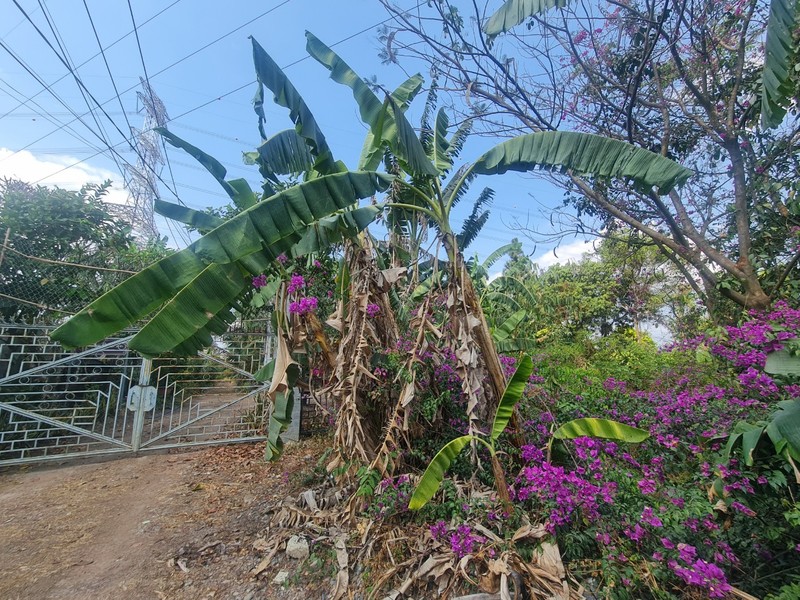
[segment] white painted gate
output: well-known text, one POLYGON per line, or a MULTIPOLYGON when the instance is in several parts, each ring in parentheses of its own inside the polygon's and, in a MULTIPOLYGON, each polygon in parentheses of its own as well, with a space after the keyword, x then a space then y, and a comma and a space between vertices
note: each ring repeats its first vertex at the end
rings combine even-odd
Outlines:
POLYGON ((56 460, 76 456, 144 452, 150 450, 258 440, 264 438, 267 415, 265 392, 268 386, 254 380, 252 374, 272 356, 274 340, 269 334, 266 321, 248 321, 221 337, 210 351, 189 359, 163 359, 145 360, 127 349, 128 336, 110 339, 92 348, 78 352, 66 350, 48 338, 53 327, 15 324, 0 324, 0 465, 56 460), (139 383, 150 387, 142 393, 139 383))

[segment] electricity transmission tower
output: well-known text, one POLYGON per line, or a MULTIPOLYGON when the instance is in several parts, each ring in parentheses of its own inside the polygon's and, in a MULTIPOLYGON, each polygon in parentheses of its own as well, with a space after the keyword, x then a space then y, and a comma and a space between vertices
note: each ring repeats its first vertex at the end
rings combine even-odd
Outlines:
POLYGON ((164 162, 160 146, 160 138, 153 128, 164 127, 169 119, 164 104, 146 80, 140 77, 142 91, 136 92, 142 107, 139 112, 144 112, 144 120, 142 130, 132 129, 133 142, 137 148, 138 159, 135 167, 131 166, 125 168, 125 176, 130 197, 130 203, 127 210, 135 238, 145 241, 159 237, 159 232, 155 224, 153 207, 154 201, 159 195, 156 181, 162 170, 164 162))

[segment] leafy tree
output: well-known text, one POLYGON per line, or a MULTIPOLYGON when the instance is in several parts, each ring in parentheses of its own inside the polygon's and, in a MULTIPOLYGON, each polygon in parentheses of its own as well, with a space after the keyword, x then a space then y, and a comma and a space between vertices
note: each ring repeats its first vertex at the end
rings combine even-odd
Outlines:
POLYGON ((504 267, 503 272, 503 276, 514 278, 523 281, 534 274, 534 269, 533 262, 523 251, 522 245, 518 238, 512 238, 512 248, 508 253, 509 258, 504 267))
POLYGON ((0 268, 0 309, 4 318, 39 318, 50 309, 60 314, 75 312, 90 300, 166 253, 163 241, 159 240, 144 247, 137 246, 128 223, 113 212, 113 208, 103 200, 110 183, 99 185, 89 184, 76 191, 30 185, 19 181, 5 179, 0 182, 0 229, 8 241, 0 268))
POLYGON ((535 266, 521 277, 510 277, 508 269, 489 286, 486 297, 496 301, 491 310, 494 319, 509 318, 518 311, 524 311, 524 331, 518 335, 545 343, 572 341, 587 332, 605 336, 617 330, 631 328, 640 336, 645 324, 666 326, 677 340, 697 332, 697 324, 689 324, 696 298, 674 267, 646 238, 634 231, 619 233, 601 241, 594 252, 566 264, 557 264, 543 270, 535 266))
POLYGON ((721 297, 741 308, 765 308, 774 299, 792 293, 797 277, 797 229, 800 219, 796 179, 800 125, 795 107, 782 117, 797 95, 797 6, 791 1, 742 0, 728 4, 711 0, 689 3, 660 0, 585 4, 562 1, 535 2, 508 0, 492 18, 479 5, 443 0, 409 14, 386 0, 384 4, 396 18, 396 28, 385 33, 383 58, 394 63, 410 56, 426 59, 453 95, 453 108, 468 116, 475 116, 486 134, 573 129, 623 140, 677 160, 697 173, 688 184, 663 197, 595 176, 583 177, 572 171, 543 175, 566 190, 566 204, 573 210, 576 231, 608 234, 621 226, 633 228, 649 238, 676 267, 710 310, 722 313, 721 297), (760 41, 769 28, 766 62, 760 41))

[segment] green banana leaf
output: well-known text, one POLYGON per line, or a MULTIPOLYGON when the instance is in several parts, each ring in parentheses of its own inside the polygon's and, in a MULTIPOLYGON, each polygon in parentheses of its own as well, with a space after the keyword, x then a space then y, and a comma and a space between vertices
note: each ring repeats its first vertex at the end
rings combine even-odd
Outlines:
POLYGON ((224 220, 205 212, 196 210, 180 205, 164 201, 159 199, 155 199, 154 204, 154 209, 158 214, 187 225, 203 234, 207 233, 222 224, 224 220))
POLYGON ((198 148, 162 127, 153 129, 158 133, 170 144, 184 150, 198 161, 219 183, 237 207, 244 210, 254 205, 258 199, 257 195, 252 191, 246 181, 241 179, 226 181, 225 176, 227 172, 223 165, 218 161, 198 148))
POLYGON ((255 380, 263 383, 266 382, 271 381, 274 375, 276 360, 274 357, 271 361, 259 368, 253 375, 255 380))
POLYGON ((446 274, 444 269, 437 271, 435 274, 427 278, 415 287, 411 295, 412 300, 417 301, 427 295, 434 286, 441 286, 443 276, 446 274))
POLYGON ((566 6, 569 0, 507 0, 489 19, 483 27, 484 32, 489 36, 493 37, 501 33, 506 32, 533 16, 540 14, 556 6, 560 8, 566 6))
MULTIPOLYGON (((376 143, 375 138, 370 128, 363 145, 358 164, 358 169, 373 170, 378 168, 384 156, 384 143, 380 141, 376 143)), ((415 74, 393 91, 391 95, 404 112, 422 88, 423 80, 420 74, 415 74)), ((380 138, 392 139, 396 134, 396 126, 393 119, 384 113, 380 128, 381 134, 380 138)))
POLYGON ((655 186, 661 194, 667 194, 674 186, 683 184, 693 175, 692 171, 665 157, 621 141, 596 135, 576 132, 557 132, 549 131, 522 135, 497 145, 482 156, 472 165, 471 172, 481 174, 502 174, 510 170, 526 172, 536 167, 548 169, 568 169, 580 174, 589 174, 602 177, 616 177, 631 180, 639 186, 649 189, 655 186))
POLYGON ((333 216, 323 218, 306 227, 301 239, 293 246, 290 253, 292 257, 299 257, 318 252, 348 237, 354 237, 372 223, 383 210, 383 205, 369 205, 337 214, 333 216))
POLYGON ((373 143, 383 147, 383 143, 387 143, 397 158, 408 165, 411 173, 422 173, 435 176, 438 172, 430 162, 414 130, 403 113, 403 98, 394 99, 392 95, 387 96, 386 102, 382 102, 358 75, 330 48, 309 32, 306 32, 307 44, 306 48, 309 54, 329 70, 331 79, 350 88, 358 105, 362 121, 369 126, 373 139, 373 143))
POLYGON ((265 457, 267 461, 277 460, 283 453, 284 443, 280 436, 292 424, 292 414, 295 400, 294 395, 295 386, 300 372, 298 365, 292 364, 286 369, 287 381, 288 386, 285 390, 276 392, 273 401, 273 406, 269 419, 267 444, 265 450, 265 457))
POLYGON ((507 340, 522 321, 526 318, 528 314, 526 310, 519 310, 515 312, 500 325, 492 331, 492 336, 495 343, 507 340))
MULTIPOLYGON (((368 197, 387 188, 392 180, 391 176, 369 172, 346 172, 316 179, 291 188, 253 206, 218 227, 183 250, 164 258, 138 273, 93 302, 53 332, 53 338, 69 346, 85 346, 96 342, 141 320, 171 299, 211 264, 230 264, 262 251, 272 258, 291 249, 301 238, 301 233, 310 224, 339 210, 350 207, 357 199, 368 197)), ((254 276, 262 271, 249 271, 254 276)))
POLYGON ((527 338, 514 337, 509 339, 499 341, 495 341, 495 348, 498 353, 503 353, 508 354, 520 352, 530 352, 534 350, 537 344, 536 340, 527 338))
POLYGON ((776 453, 783 455, 787 454, 795 460, 800 462, 800 399, 782 401, 778 403, 778 410, 772 415, 766 428, 767 433, 775 447, 776 453))
POLYGON ((500 291, 493 291, 489 288, 481 298, 482 304, 485 313, 490 314, 493 308, 497 306, 505 308, 510 308, 516 310, 522 310, 522 307, 518 300, 510 295, 500 291))
POLYGON ((383 107, 383 103, 373 92, 360 76, 354 72, 342 58, 310 32, 305 31, 307 41, 306 50, 311 56, 330 71, 330 78, 336 82, 351 88, 353 96, 357 103, 362 121, 369 126, 373 134, 379 136, 380 132, 376 130, 375 124, 383 107))
POLYGON ((293 129, 288 129, 277 133, 262 143, 256 151, 243 153, 245 164, 258 164, 260 173, 267 179, 275 183, 279 181, 277 175, 299 175, 314 168, 314 158, 303 138, 293 129))
POLYGON ((799 355, 785 348, 783 349, 771 352, 767 355, 764 369, 765 373, 781 375, 791 375, 796 376, 800 375, 800 355, 799 355))
POLYGON ((459 156, 472 130, 473 124, 473 119, 467 117, 459 126, 451 137, 448 143, 448 148, 447 155, 451 162, 459 156))
POLYGON ((725 456, 730 458, 733 449, 741 443, 745 464, 751 467, 754 463, 754 452, 765 431, 764 425, 754 425, 744 422, 740 422, 735 427, 729 438, 725 448, 725 456))
POLYGON ((530 356, 524 354, 521 358, 513 376, 507 385, 503 395, 497 407, 494 422, 492 427, 491 436, 492 440, 496 440, 505 429, 513 413, 514 406, 521 399, 533 369, 533 364, 530 356))
POLYGON ((231 309, 231 303, 250 288, 250 278, 243 273, 237 264, 211 264, 189 283, 148 322, 129 342, 129 347, 145 356, 154 356, 168 352, 186 356, 191 356, 212 343, 212 336, 224 333, 235 317, 231 309))
POLYGON ((426 469, 415 490, 409 502, 408 509, 417 510, 426 505, 436 493, 443 480, 445 473, 464 447, 474 438, 470 435, 465 435, 452 440, 443 447, 432 460, 426 469))
POLYGON ((428 158, 414 128, 407 119, 398 105, 391 96, 387 96, 386 103, 390 114, 394 119, 397 129, 397 137, 388 140, 389 146, 405 171, 417 177, 426 175, 435 177, 439 174, 437 170, 428 158))
MULTIPOLYGON (((229 307, 248 295, 251 290, 250 274, 261 273, 267 269, 275 253, 256 252, 237 261, 222 273, 213 264, 170 300, 130 342, 130 347, 147 356, 153 356, 168 352, 181 355, 192 355, 212 343, 212 335, 224 333, 234 316, 229 307)), ((298 231, 298 241, 294 242, 295 236, 285 239, 284 252, 296 257, 319 252, 346 237, 353 237, 370 224, 383 209, 379 206, 370 205, 323 218, 298 231)))
POLYGON ((512 290, 516 296, 524 298, 531 307, 536 305, 536 301, 530 291, 525 287, 524 283, 515 278, 508 276, 502 275, 490 283, 488 287, 492 289, 496 288, 502 290, 512 290))
POLYGON ((557 439, 574 439, 580 437, 595 437, 630 443, 639 443, 650 437, 650 433, 642 429, 630 426, 613 420, 594 418, 583 418, 570 421, 564 424, 553 433, 553 437, 557 439))
POLYGON ((501 258, 506 255, 509 251, 513 250, 516 245, 517 244, 511 243, 502 246, 496 249, 484 260, 482 264, 483 268, 487 271, 501 258))
POLYGON ((765 60, 762 75, 762 96, 761 113, 762 125, 767 128, 777 127, 782 121, 787 111, 787 107, 794 91, 792 72, 790 72, 795 56, 795 32, 798 25, 798 0, 771 0, 765 47, 765 60))
MULTIPOLYGON (((488 187, 483 189, 474 203, 470 214, 464 221, 462 225, 461 230, 456 236, 457 244, 460 250, 464 252, 477 237, 480 233, 482 229, 488 221, 490 214, 488 207, 493 202, 495 191, 488 187)), ((479 264, 477 267, 478 272, 484 269, 483 264, 479 264)))
POLYGON ((443 107, 437 114, 434 135, 434 142, 431 148, 430 160, 436 168, 439 174, 445 173, 451 169, 453 165, 452 159, 449 154, 450 145, 447 137, 447 133, 449 126, 449 119, 443 107))
MULTIPOLYGON (((310 151, 315 158, 314 170, 324 175, 342 171, 340 164, 336 162, 324 136, 313 115, 302 97, 284 73, 255 39, 251 37, 254 63, 259 84, 268 87, 273 93, 275 102, 279 105, 290 109, 290 117, 295 126, 297 132, 306 142, 310 146, 310 151)), ((263 118, 263 109, 259 118, 263 118)))
MULTIPOLYGON (((729 436, 725 449, 725 456, 730 457, 733 451, 737 446, 741 445, 743 457, 746 465, 753 466, 755 458, 754 453, 766 433, 773 445, 775 454, 794 461, 800 461, 800 400, 786 400, 778 403, 778 409, 766 420, 753 424, 746 422, 738 422, 729 436)), ((796 476, 800 482, 800 473, 796 464, 792 464, 796 476)))

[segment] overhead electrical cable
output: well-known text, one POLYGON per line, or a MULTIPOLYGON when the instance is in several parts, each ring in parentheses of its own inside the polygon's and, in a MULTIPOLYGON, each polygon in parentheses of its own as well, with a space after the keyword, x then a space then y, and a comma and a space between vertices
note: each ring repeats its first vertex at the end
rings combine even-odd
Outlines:
MULTIPOLYGON (((5 118, 29 101, 39 95, 46 90, 40 90, 23 101, 16 106, 1 116, 0 120, 5 118)), ((143 22, 140 27, 150 22, 181 1, 182 0, 174 0, 173 2, 143 22)), ((104 50, 108 50, 132 34, 134 31, 129 31, 106 47, 104 50)), ((81 68, 102 54, 98 52, 79 64, 76 68, 81 68)), ((69 76, 69 72, 54 81, 49 85, 52 86, 69 76)), ((27 20, 23 18, 20 24, 24 23, 27 20)), ((38 8, 30 14, 34 14, 38 8)), ((14 29, 20 25, 18 24, 14 29)))
MULTIPOLYGON (((47 84, 43 82, 35 72, 2 41, 0 39, 0 47, 4 50, 39 83, 46 86, 47 84)), ((92 146, 87 140, 78 134, 71 126, 76 120, 80 121, 85 127, 103 142, 106 141, 84 121, 79 118, 74 118, 71 122, 60 124, 60 129, 69 129, 75 137, 92 146)), ((48 86, 47 91, 73 115, 77 115, 58 94, 48 86)), ((97 154, 104 154, 109 150, 113 153, 113 148, 99 150, 97 154)), ((20 152, 16 151, 11 153, 3 159, 0 160, 5 160, 20 152)), ((44 112, 41 116, 45 117, 44 112)))
MULTIPOLYGON (((292 0, 285 0, 243 24, 199 48, 189 54, 165 67, 153 74, 153 78, 163 73, 231 35, 252 23, 260 19, 288 3, 292 0)), ((58 132, 58 129, 48 133, 16 151, 17 152, 28 149, 29 147, 58 132)), ((138 85, 133 85, 121 92, 123 94, 135 89, 138 85)), ((100 104, 103 106, 115 98, 111 98, 100 104)), ((6 159, 0 159, 1 161, 6 159)))
POLYGON ((84 7, 97 43, 104 63, 121 110, 129 130, 133 134, 133 128, 128 118, 127 112, 122 102, 121 96, 116 84, 116 82, 109 64, 97 30, 86 0, 83 0, 84 7))
MULTIPOLYGON (((82 142, 94 152, 107 153, 107 149, 102 149, 88 140, 72 127, 67 124, 65 124, 53 117, 52 113, 48 113, 44 107, 34 100, 30 100, 25 106, 32 108, 29 104, 32 104, 40 109, 40 111, 31 113, 46 120, 54 125, 62 127, 69 132, 71 136, 82 142)), ((13 91, 2 90, 16 101, 20 98, 24 98, 25 94, 16 88, 9 82, 0 79, 0 83, 11 89, 13 91)), ((84 149, 67 149, 62 149, 61 153, 72 151, 83 152, 84 149)), ((58 153, 56 152, 49 152, 45 149, 37 152, 48 153, 58 153)), ((64 113, 70 115, 74 115, 74 113, 64 113)))
MULTIPOLYGON (((92 100, 111 123, 124 140, 136 154, 140 155, 138 148, 119 127, 93 95, 63 56, 61 56, 46 36, 20 5, 17 0, 12 0, 23 15, 27 18, 38 34, 72 75, 76 83, 92 100)), ((0 42, 2 46, 23 68, 52 94, 67 110, 74 112, 72 108, 52 91, 52 86, 49 86, 4 44, 0 42)), ((79 121, 92 133, 96 136, 107 146, 109 150, 130 166, 130 162, 120 155, 115 153, 115 147, 99 133, 91 128, 83 119, 88 113, 81 115, 74 113, 79 121)), ((158 173, 153 174, 177 197, 177 192, 171 189, 168 183, 162 179, 158 173)), ((16 154, 12 153, 6 159, 16 154)), ((158 194, 157 188, 153 193, 158 194)), ((90 110, 93 116, 94 112, 90 110)))
MULTIPOLYGON (((146 83, 147 91, 151 103, 151 107, 155 108, 157 104, 153 92, 139 36, 138 29, 130 0, 127 1, 134 33, 146 83)), ((160 142, 161 149, 167 165, 170 178, 174 188, 177 192, 177 188, 172 167, 164 140, 161 137, 160 142)), ((175 195, 180 204, 185 204, 180 197, 175 195)), ((164 110, 164 117, 166 115, 164 110)))
MULTIPOLYGON (((39 6, 49 27, 55 41, 61 51, 61 60, 73 74, 77 82, 78 76, 66 47, 61 38, 46 6, 41 0, 37 0, 39 6)), ((105 146, 109 146, 109 137, 102 122, 98 117, 84 89, 79 85, 79 90, 98 130, 105 146)), ((116 156, 112 152, 112 157, 119 171, 122 171, 122 167, 116 156)), ((58 55, 54 48, 50 45, 51 49, 58 55)), ((25 15, 28 19, 32 21, 28 15, 25 15)))
MULTIPOLYGON (((227 92, 184 112, 177 116, 170 119, 170 121, 174 121, 180 118, 196 111, 212 103, 220 100, 252 85, 256 82, 254 80, 227 92)), ((390 17, 347 36, 331 44, 330 47, 335 47, 394 19, 390 17)), ((230 35, 227 34, 195 51, 183 58, 162 69, 152 76, 155 77, 211 45, 230 35)), ((49 177, 57 174, 65 170, 79 165, 92 159, 101 153, 99 152, 84 159, 71 164, 48 176, 49 177)), ((290 68, 310 58, 307 56, 289 63, 281 68, 285 70, 290 68)), ((31 145, 39 142, 55 132, 50 133, 36 140, 30 144, 15 152, 27 149, 31 145)), ((285 0, 285 1, 260 16, 262 16, 289 2, 291 0, 285 0)), ((414 8, 421 6, 425 2, 419 2, 414 8)), ((247 24, 245 24, 232 31, 237 31, 247 24)), ((135 86, 121 92, 124 93, 135 87, 135 86)))

